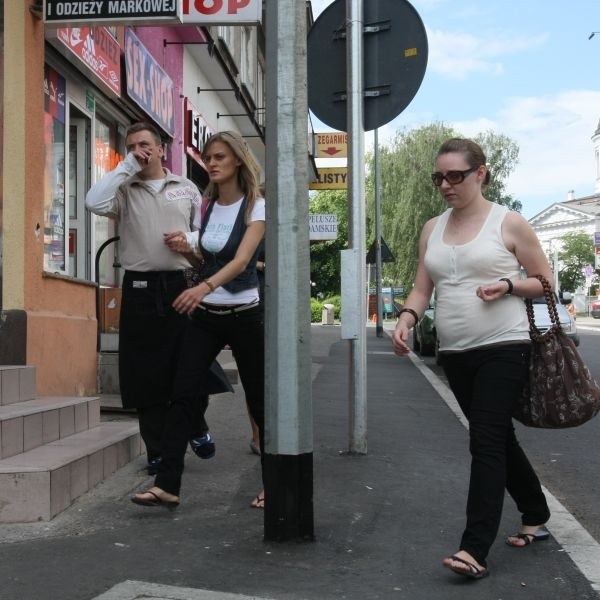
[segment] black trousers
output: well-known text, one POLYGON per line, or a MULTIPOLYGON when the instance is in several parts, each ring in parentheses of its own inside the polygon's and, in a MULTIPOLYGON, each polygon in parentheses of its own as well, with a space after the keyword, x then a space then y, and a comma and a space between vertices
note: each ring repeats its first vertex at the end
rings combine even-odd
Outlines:
POLYGON ((218 316, 196 308, 186 327, 178 371, 175 379, 173 399, 169 409, 161 446, 162 460, 155 481, 156 486, 174 495, 179 495, 187 442, 190 436, 192 419, 198 399, 198 391, 205 388, 210 366, 213 361, 225 344, 229 344, 236 361, 240 378, 250 412, 260 431, 261 463, 264 449, 263 433, 264 425, 264 322, 262 306, 258 305, 245 311, 218 316))
POLYGON ((492 346, 459 353, 443 354, 442 364, 450 386, 469 424, 470 451, 472 459, 467 506, 467 523, 459 548, 468 552, 484 566, 489 550, 497 535, 501 517, 505 490, 510 494, 522 515, 522 525, 536 525, 545 523, 549 518, 550 512, 538 478, 516 438, 512 420, 513 407, 522 390, 528 374, 529 356, 529 345, 517 344, 492 346))

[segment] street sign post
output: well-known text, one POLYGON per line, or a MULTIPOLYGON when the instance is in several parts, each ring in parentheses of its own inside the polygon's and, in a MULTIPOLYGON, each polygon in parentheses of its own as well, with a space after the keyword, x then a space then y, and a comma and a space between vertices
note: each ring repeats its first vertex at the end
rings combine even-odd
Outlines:
MULTIPOLYGON (((412 100, 423 80, 428 56, 428 47, 425 29, 419 15, 410 3, 404 0, 369 0, 363 5, 364 129, 369 131, 385 124, 400 114, 412 100)), ((308 35, 308 99, 310 108, 318 118, 333 128, 344 131, 347 127, 347 113, 346 16, 344 0, 335 0, 323 12, 315 22, 308 35)))
POLYGON ((349 135, 348 160, 348 236, 349 248, 342 251, 342 338, 350 340, 350 444, 350 453, 366 453, 366 333, 365 328, 366 304, 360 300, 365 288, 363 258, 366 252, 365 245, 366 218, 364 204, 364 131, 376 129, 399 115, 414 97, 424 77, 428 52, 425 29, 417 12, 407 0, 335 0, 319 17, 309 32, 307 52, 308 64, 308 104, 315 115, 332 128, 347 131, 349 135))

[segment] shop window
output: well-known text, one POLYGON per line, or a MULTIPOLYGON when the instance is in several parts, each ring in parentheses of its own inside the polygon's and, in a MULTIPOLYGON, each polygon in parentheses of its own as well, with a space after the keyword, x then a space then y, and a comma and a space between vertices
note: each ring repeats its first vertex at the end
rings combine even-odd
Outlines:
POLYGON ((53 69, 46 64, 44 82, 45 102, 44 125, 44 138, 46 154, 45 165, 44 210, 44 269, 51 272, 66 273, 66 236, 65 171, 65 108, 66 80, 53 69))
MULTIPOLYGON (((94 181, 98 181, 109 172, 113 170, 124 157, 119 150, 124 147, 124 136, 120 134, 116 125, 97 116, 95 124, 94 155, 94 181)), ((112 243, 104 248, 99 258, 99 272, 95 275, 101 286, 118 287, 120 280, 120 272, 118 266, 118 243, 112 243)), ((118 235, 118 231, 115 222, 109 218, 96 215, 92 215, 93 228, 95 233, 95 253, 97 253, 101 246, 110 239, 118 235)))
POLYGON ((91 239, 90 232, 91 222, 89 214, 85 209, 85 196, 90 186, 90 176, 91 146, 90 142, 91 118, 72 104, 69 104, 68 172, 67 189, 70 234, 68 248, 69 252, 68 271, 69 275, 82 279, 90 280, 92 271, 91 266, 91 239))

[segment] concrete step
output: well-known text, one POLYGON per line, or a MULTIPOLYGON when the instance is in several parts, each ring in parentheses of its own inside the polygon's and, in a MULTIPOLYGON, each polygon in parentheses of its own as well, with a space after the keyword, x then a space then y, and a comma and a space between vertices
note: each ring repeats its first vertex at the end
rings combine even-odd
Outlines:
POLYGON ((35 367, 20 365, 4 365, 0 367, 0 406, 7 405, 33 399, 36 393, 35 367))
POLYGON ((77 498, 141 454, 142 445, 137 422, 102 422, 93 428, 44 445, 14 456, 0 460, 0 523, 48 521, 65 509, 77 498))
POLYGON ((0 406, 0 459, 7 458, 33 449, 44 444, 87 430, 96 426, 100 423, 100 400, 96 397, 41 397, 30 400, 26 400, 18 403, 0 406))

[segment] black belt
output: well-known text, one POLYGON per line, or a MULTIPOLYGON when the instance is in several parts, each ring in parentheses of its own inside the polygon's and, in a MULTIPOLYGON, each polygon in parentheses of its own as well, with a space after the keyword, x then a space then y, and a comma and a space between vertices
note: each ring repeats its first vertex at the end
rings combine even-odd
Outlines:
POLYGON ((208 313, 219 315, 235 314, 240 312, 254 308, 259 306, 259 302, 255 301, 250 303, 241 305, 217 305, 207 304, 201 303, 198 308, 208 313))

